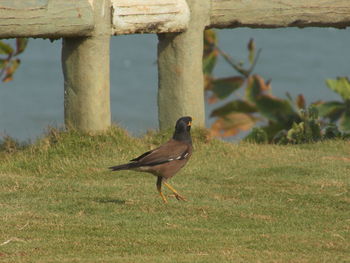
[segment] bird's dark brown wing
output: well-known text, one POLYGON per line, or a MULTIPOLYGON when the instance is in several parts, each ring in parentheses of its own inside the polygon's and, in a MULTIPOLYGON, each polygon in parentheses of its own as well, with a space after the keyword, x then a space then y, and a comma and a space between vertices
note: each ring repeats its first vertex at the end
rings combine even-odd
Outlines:
POLYGON ((138 161, 148 155, 154 151, 155 150, 151 150, 149 151, 144 153, 136 158, 135 158, 129 161, 138 161))
POLYGON ((138 157, 132 160, 133 161, 137 162, 139 167, 142 166, 153 166, 169 162, 176 160, 182 160, 186 158, 190 155, 191 151, 191 145, 171 139, 168 142, 153 150, 145 153, 138 157))

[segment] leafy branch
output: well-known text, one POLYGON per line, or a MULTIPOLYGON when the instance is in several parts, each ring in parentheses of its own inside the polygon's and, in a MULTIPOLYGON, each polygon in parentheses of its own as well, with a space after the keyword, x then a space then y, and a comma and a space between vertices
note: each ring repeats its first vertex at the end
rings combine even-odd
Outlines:
POLYGON ((25 49, 29 40, 26 38, 17 38, 15 42, 15 47, 12 47, 10 44, 3 41, 0 41, 0 77, 3 82, 8 82, 12 80, 15 72, 19 66, 21 62, 21 61, 18 57, 18 55, 22 53, 25 49))

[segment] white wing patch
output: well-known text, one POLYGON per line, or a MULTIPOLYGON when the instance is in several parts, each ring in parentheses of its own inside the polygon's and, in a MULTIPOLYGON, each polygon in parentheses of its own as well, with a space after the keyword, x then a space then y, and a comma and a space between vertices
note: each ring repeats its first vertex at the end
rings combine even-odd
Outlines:
POLYGON ((170 158, 168 159, 169 163, 171 161, 177 160, 181 160, 186 159, 189 154, 187 151, 186 153, 175 158, 170 158))

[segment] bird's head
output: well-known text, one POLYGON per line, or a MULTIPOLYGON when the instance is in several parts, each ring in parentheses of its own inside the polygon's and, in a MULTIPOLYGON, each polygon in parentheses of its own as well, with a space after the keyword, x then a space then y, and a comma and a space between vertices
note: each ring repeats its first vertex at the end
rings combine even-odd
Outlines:
POLYGON ((173 137, 173 139, 181 141, 186 141, 191 142, 191 137, 190 133, 192 122, 192 118, 189 116, 184 116, 186 117, 182 117, 176 121, 175 130, 173 137))

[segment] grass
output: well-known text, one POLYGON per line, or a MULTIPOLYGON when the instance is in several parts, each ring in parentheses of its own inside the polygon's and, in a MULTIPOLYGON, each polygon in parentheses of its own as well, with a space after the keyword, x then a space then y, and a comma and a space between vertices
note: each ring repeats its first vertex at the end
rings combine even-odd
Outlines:
POLYGON ((31 145, 20 146, 7 137, 2 144, 0 154, 0 262, 213 262, 350 262, 350 143, 346 141, 331 141, 314 144, 279 146, 273 145, 231 144, 216 140, 207 140, 204 131, 194 131, 195 152, 189 164, 169 182, 182 194, 188 198, 190 202, 179 202, 167 192, 169 203, 164 205, 156 190, 155 178, 151 175, 127 171, 116 173, 109 172, 106 167, 124 162, 163 142, 170 136, 170 132, 159 134, 149 134, 142 138, 133 138, 121 129, 114 127, 106 133, 92 136, 75 132, 59 132, 53 130, 44 138, 31 145))

